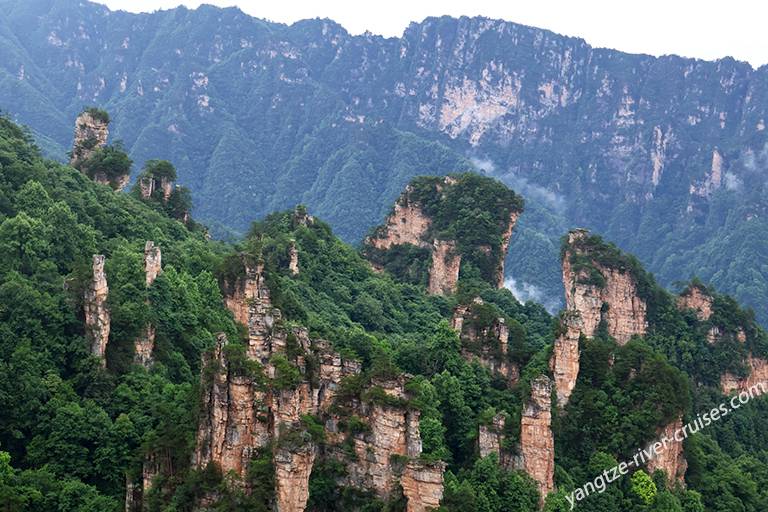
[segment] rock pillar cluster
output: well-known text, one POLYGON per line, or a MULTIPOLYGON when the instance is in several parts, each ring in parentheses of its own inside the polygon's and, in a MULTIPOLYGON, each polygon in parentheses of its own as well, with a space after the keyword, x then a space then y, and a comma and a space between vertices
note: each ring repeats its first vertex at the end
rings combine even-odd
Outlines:
POLYGON ((248 493, 247 473, 249 460, 271 448, 275 472, 275 508, 282 512, 299 512, 305 509, 309 494, 309 478, 317 460, 335 460, 345 465, 346 473, 337 484, 371 492, 383 499, 389 498, 398 485, 402 486, 410 511, 425 511, 438 505, 442 495, 443 464, 422 463, 418 410, 409 406, 405 376, 371 382, 357 395, 345 398, 338 395, 345 378, 360 378, 360 362, 344 358, 322 340, 311 339, 304 328, 282 326, 280 311, 272 306, 261 264, 244 262, 243 275, 223 284, 226 304, 236 318, 248 327, 246 346, 241 349, 223 335, 219 336, 215 349, 203 360, 202 411, 192 465, 198 469, 214 463, 225 473, 238 476, 239 485, 248 493), (324 424, 325 443, 318 445, 302 421, 309 414, 324 424), (351 430, 345 426, 353 416, 365 422, 365 428, 351 430), (285 371, 298 372, 296 377, 287 378, 285 371))

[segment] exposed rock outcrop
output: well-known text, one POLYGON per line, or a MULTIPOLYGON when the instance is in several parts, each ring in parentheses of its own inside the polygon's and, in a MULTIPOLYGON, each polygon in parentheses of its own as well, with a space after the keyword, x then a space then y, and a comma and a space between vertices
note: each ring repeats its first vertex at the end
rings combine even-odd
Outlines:
POLYGON ((160 190, 161 192, 163 202, 167 202, 170 198, 174 190, 174 182, 169 178, 164 176, 160 177, 156 177, 151 175, 144 175, 139 180, 139 186, 141 198, 145 200, 152 198, 152 197, 156 190, 160 190))
MULTIPOLYGON (((134 342, 134 359, 136 363, 147 367, 152 364, 156 333, 156 329, 151 323, 145 326, 140 335, 134 342)), ((162 271, 162 257, 160 247, 155 245, 153 241, 147 241, 145 245, 144 254, 145 285, 147 288, 151 286, 162 271)))
POLYGON ((712 314, 713 299, 707 290, 699 286, 694 285, 687 288, 677 299, 677 305, 679 309, 684 310, 689 309, 695 311, 697 317, 699 321, 708 321, 712 314))
POLYGON ((432 248, 432 264, 429 273, 428 293, 435 295, 443 295, 455 293, 458 280, 461 263, 461 254, 457 253, 456 243, 449 240, 434 240, 432 248))
POLYGON ((84 312, 86 337, 90 344, 92 354, 100 359, 102 366, 106 366, 106 349, 109 339, 111 318, 107 303, 109 290, 106 275, 104 271, 105 255, 94 255, 92 262, 92 276, 85 289, 84 296, 84 312))
POLYGON ((422 209, 420 205, 411 198, 412 188, 409 186, 396 202, 392 213, 387 219, 384 226, 380 229, 378 234, 368 238, 366 242, 376 250, 384 251, 396 246, 407 244, 430 250, 432 264, 429 271, 428 291, 432 294, 446 294, 454 292, 458 278, 461 261, 461 256, 456 250, 455 241, 447 240, 430 239, 432 220, 422 209))
POLYGON ((438 509, 443 496, 443 478, 445 465, 441 463, 428 464, 415 460, 410 460, 407 464, 401 479, 403 493, 407 500, 407 512, 425 512, 438 509))
POLYGON ((343 464, 347 471, 338 484, 371 492, 383 499, 389 499, 401 484, 409 502, 409 510, 420 511, 437 506, 442 495, 443 464, 416 463, 422 451, 419 424, 419 411, 409 406, 405 376, 373 381, 356 397, 337 397, 343 380, 361 373, 360 363, 343 357, 332 350, 328 342, 310 339, 306 329, 283 327, 278 309, 272 308, 261 264, 244 264, 244 275, 224 284, 226 304, 238 320, 244 319, 249 331, 243 361, 229 359, 234 347, 228 349, 228 341, 221 335, 213 352, 204 358, 202 411, 192 466, 200 468, 214 462, 225 474, 231 472, 244 482, 250 458, 273 445, 276 510, 294 512, 304 511, 309 494, 309 478, 316 459, 333 459, 343 464), (326 442, 319 447, 314 443, 303 422, 304 415, 313 415, 325 424, 326 442), (285 369, 275 361, 278 354, 299 372, 299 382, 280 380, 285 369), (366 428, 345 433, 338 425, 353 415, 366 420, 366 428), (344 408, 346 413, 340 418, 334 404, 344 408))
POLYGON ((98 115, 95 111, 87 110, 79 115, 76 120, 75 125, 74 139, 70 165, 79 169, 81 163, 88 159, 98 148, 104 147, 107 143, 109 132, 109 119, 98 115))
POLYGON ((554 343, 553 351, 550 361, 550 366, 554 379, 558 406, 563 407, 567 404, 576 384, 580 366, 580 356, 579 343, 583 326, 579 313, 572 310, 563 312, 560 327, 560 332, 554 343))
MULTIPOLYGON (((434 205, 453 203, 456 199, 450 190, 467 177, 448 176, 441 178, 433 178, 429 181, 409 184, 396 202, 392 211, 383 225, 378 227, 372 236, 366 238, 364 251, 371 261, 374 270, 380 271, 385 268, 386 252, 396 247, 407 245, 418 248, 430 255, 431 263, 428 273, 428 290, 430 294, 450 294, 455 292, 461 267, 470 253, 461 244, 459 239, 446 238, 446 234, 451 232, 450 226, 444 224, 452 222, 436 214, 443 207, 434 205)), ((488 239, 480 241, 477 246, 479 256, 472 254, 472 263, 484 269, 484 279, 499 288, 504 287, 504 260, 507 254, 513 230, 522 210, 522 202, 511 191, 507 190, 510 195, 508 205, 495 204, 486 208, 495 208, 500 211, 490 212, 492 218, 501 211, 506 218, 498 220, 500 232, 489 231, 488 239)))
POLYGON ((657 470, 662 470, 666 473, 670 483, 673 484, 685 485, 684 478, 687 467, 687 462, 683 450, 683 443, 675 440, 675 434, 682 429, 683 425, 682 416, 678 416, 675 420, 668 424, 660 430, 657 437, 657 441, 667 440, 666 446, 659 450, 652 459, 648 462, 647 467, 650 474, 657 470))
POLYGON ((721 390, 726 395, 737 392, 750 392, 757 396, 768 392, 768 362, 764 359, 750 355, 746 361, 746 365, 748 373, 746 377, 740 377, 731 373, 727 373, 721 376, 721 390))
POLYGON ((566 311, 577 311, 582 321, 582 333, 590 338, 594 335, 601 321, 605 320, 608 333, 620 344, 625 344, 634 335, 645 335, 647 328, 647 304, 638 294, 635 278, 629 269, 609 267, 597 260, 588 243, 590 236, 586 230, 574 230, 569 233, 566 250, 563 259, 563 280, 565 287, 566 311), (574 267, 571 261, 575 258, 586 263, 591 268, 574 267), (595 273, 600 276, 599 282, 595 282, 595 273))
POLYGON ((315 446, 309 443, 296 449, 279 448, 274 457, 276 492, 276 512, 304 512, 309 496, 309 481, 316 454, 315 446))
POLYGON ((512 211, 506 228, 502 236, 501 251, 501 257, 496 272, 496 287, 500 289, 504 287, 504 274, 506 255, 507 257, 513 231, 520 216, 521 212, 517 211, 512 211))
POLYGON ((385 250, 397 245, 409 244, 414 246, 422 247, 430 242, 424 239, 429 232, 432 224, 432 219, 424 213, 420 205, 410 199, 412 190, 409 186, 395 203, 393 211, 386 220, 380 235, 368 238, 368 242, 377 249, 385 250))
POLYGON ((554 490, 554 439, 551 427, 551 401, 552 383, 548 376, 542 375, 531 382, 531 396, 524 408, 521 421, 520 448, 520 461, 522 468, 537 482, 542 502, 548 493, 554 490))
POLYGON ((473 300, 472 304, 456 306, 452 319, 452 326, 459 335, 462 341, 462 355, 468 360, 476 359, 489 370, 505 379, 510 387, 519 380, 520 372, 518 366, 510 360, 509 345, 509 330, 503 317, 494 318, 489 324, 483 325, 480 317, 485 315, 477 309, 483 308, 483 301, 478 297, 473 300))
POLYGON ((502 413, 495 415, 490 425, 480 425, 478 435, 478 450, 480 457, 485 457, 493 454, 497 455, 502 466, 507 466, 508 458, 506 453, 502 451, 505 436, 504 433, 506 426, 506 417, 502 413))
POLYGON ((162 271, 162 256, 160 247, 155 245, 153 241, 147 241, 145 245, 143 263, 144 261, 145 277, 145 283, 147 287, 150 287, 158 276, 162 271))
POLYGON ((206 355, 203 364, 204 371, 202 409, 196 440, 196 447, 193 458, 193 466, 200 469, 214 462, 225 474, 230 471, 244 477, 248 462, 257 449, 266 446, 270 439, 269 423, 262 416, 263 408, 266 404, 264 393, 252 377, 238 373, 230 368, 226 354, 227 338, 222 334, 218 337, 216 346, 212 354, 206 355))
POLYGON ((298 257, 298 252, 295 241, 292 241, 289 246, 289 271, 291 275, 296 276, 300 273, 298 257))

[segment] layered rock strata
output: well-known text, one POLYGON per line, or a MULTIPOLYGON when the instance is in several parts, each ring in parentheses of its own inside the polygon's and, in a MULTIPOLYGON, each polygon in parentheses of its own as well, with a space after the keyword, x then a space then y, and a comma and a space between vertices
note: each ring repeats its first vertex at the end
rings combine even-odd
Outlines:
POLYGON ((583 247, 581 243, 590 236, 586 230, 574 230, 569 233, 567 246, 563 260, 563 280, 565 287, 566 310, 579 312, 582 323, 582 333, 589 337, 594 336, 601 321, 605 320, 608 334, 623 346, 634 335, 645 335, 647 328, 647 304, 639 295, 634 277, 628 269, 608 267, 597 260, 588 247, 583 247), (574 269, 571 262, 574 257, 588 261, 593 271, 602 275, 602 284, 593 284, 589 270, 583 268, 574 269))
POLYGON ((520 467, 531 476, 537 484, 541 495, 542 504, 546 495, 554 490, 554 437, 552 431, 551 404, 552 382, 549 377, 542 375, 531 382, 531 395, 523 410, 521 422, 520 447, 520 467))
POLYGON ((244 319, 248 329, 244 362, 230 357, 233 350, 225 336, 219 336, 215 350, 204 359, 202 412, 192 464, 198 469, 214 463, 226 474, 236 475, 247 493, 247 468, 253 456, 272 446, 275 471, 275 508, 282 512, 298 512, 305 509, 309 494, 309 478, 316 460, 335 460, 345 465, 346 473, 337 484, 371 492, 385 500, 401 485, 408 501, 408 510, 421 511, 436 507, 442 495, 443 465, 420 462, 421 446, 418 411, 408 405, 410 398, 406 390, 407 377, 372 381, 358 396, 341 398, 338 393, 345 378, 357 378, 361 365, 333 351, 326 341, 310 339, 305 329, 283 327, 280 312, 271 305, 262 265, 245 265, 243 275, 224 285, 226 304, 237 319, 244 319), (303 423, 307 414, 317 418, 325 425, 325 444, 317 446, 303 423), (285 362, 277 363, 278 355, 299 371, 299 381, 285 382, 285 362), (352 431, 342 425, 353 416, 365 420, 365 428, 352 431), (339 406, 346 412, 339 415, 339 406))
POLYGON ((560 324, 560 332, 555 341, 549 366, 554 378, 558 406, 563 407, 567 404, 576 385, 580 366, 580 337, 583 330, 583 326, 580 315, 574 309, 563 313, 560 324))

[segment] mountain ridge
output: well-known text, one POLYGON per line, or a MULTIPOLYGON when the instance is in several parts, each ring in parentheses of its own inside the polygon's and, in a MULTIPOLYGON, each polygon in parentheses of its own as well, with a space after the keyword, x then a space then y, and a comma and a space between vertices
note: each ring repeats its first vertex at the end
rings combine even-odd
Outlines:
POLYGON ((2 17, 9 36, 0 46, 16 57, 6 59, 0 82, 0 103, 35 131, 47 153, 62 154, 71 137, 71 119, 87 104, 99 104, 115 114, 115 137, 122 138, 137 164, 157 156, 177 163, 180 181, 195 191, 197 216, 209 224, 242 232, 251 219, 304 202, 329 222, 346 241, 357 241, 382 218, 409 178, 422 174, 442 175, 469 169, 473 158, 490 162, 491 175, 512 184, 527 183, 529 207, 512 242, 507 269, 522 289, 538 289, 547 296, 562 297, 556 268, 559 236, 568 228, 583 225, 604 234, 638 256, 670 287, 679 276, 679 266, 756 307, 768 297, 765 248, 753 240, 765 232, 761 150, 766 142, 763 98, 768 95, 768 72, 728 58, 716 61, 639 55, 592 47, 583 40, 508 22, 479 18, 432 17, 408 26, 400 39, 369 35, 352 36, 338 24, 316 19, 287 25, 264 22, 234 9, 169 10, 154 14, 105 13, 105 7, 79 2, 75 16, 60 2, 18 4, 2 17), (722 246, 736 251, 738 264, 722 258, 722 246), (38 5, 51 6, 47 15, 32 16, 38 5), (515 253, 533 254, 527 262, 513 257, 515 253))

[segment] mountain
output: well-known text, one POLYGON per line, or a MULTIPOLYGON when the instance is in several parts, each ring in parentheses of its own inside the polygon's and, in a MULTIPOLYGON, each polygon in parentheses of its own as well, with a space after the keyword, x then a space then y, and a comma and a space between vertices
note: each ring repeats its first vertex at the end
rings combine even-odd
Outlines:
POLYGON ((380 220, 410 178, 420 173, 441 175, 476 167, 512 186, 527 200, 506 264, 508 284, 522 297, 535 297, 555 310, 563 303, 557 267, 560 234, 572 226, 593 228, 640 258, 666 287, 694 275, 732 294, 756 309, 761 322, 768 321, 763 305, 768 297, 765 203, 767 66, 756 70, 731 58, 712 62, 670 56, 652 57, 590 47, 585 41, 501 20, 440 17, 409 25, 402 37, 352 36, 332 20, 305 20, 288 26, 249 17, 237 9, 181 8, 150 14, 129 14, 80 0, 3 0, 0 16, 0 106, 30 128, 47 154, 62 159, 72 137, 71 121, 84 105, 102 105, 114 115, 114 135, 122 140, 138 165, 151 158, 171 159, 179 169, 179 180, 194 192, 196 215, 220 233, 244 231, 251 219, 303 202, 328 221, 345 240, 355 242, 380 220))
POLYGON ((327 224, 302 206, 255 221, 244 238, 235 244, 210 240, 204 228, 175 207, 171 164, 152 161, 129 193, 122 193, 124 164, 119 147, 88 144, 88 133, 104 134, 108 113, 90 109, 79 118, 84 130, 73 161, 81 170, 42 158, 27 133, 7 119, 0 118, 0 459, 0 505, 5 510, 34 511, 364 511, 567 511, 576 498, 578 511, 680 512, 765 510, 768 505, 765 380, 768 376, 768 334, 732 299, 695 280, 677 297, 660 287, 637 259, 585 230, 572 230, 563 239, 560 258, 566 308, 557 319, 539 304, 518 302, 499 278, 510 235, 526 204, 499 181, 472 173, 416 178, 405 187, 386 223, 374 230, 361 251, 339 240, 327 224), (586 497, 579 487, 665 437, 668 442, 656 458, 635 463, 630 475, 586 497), (702 411, 728 411, 704 427, 702 411), (674 435, 686 422, 691 422, 685 444, 674 435))

